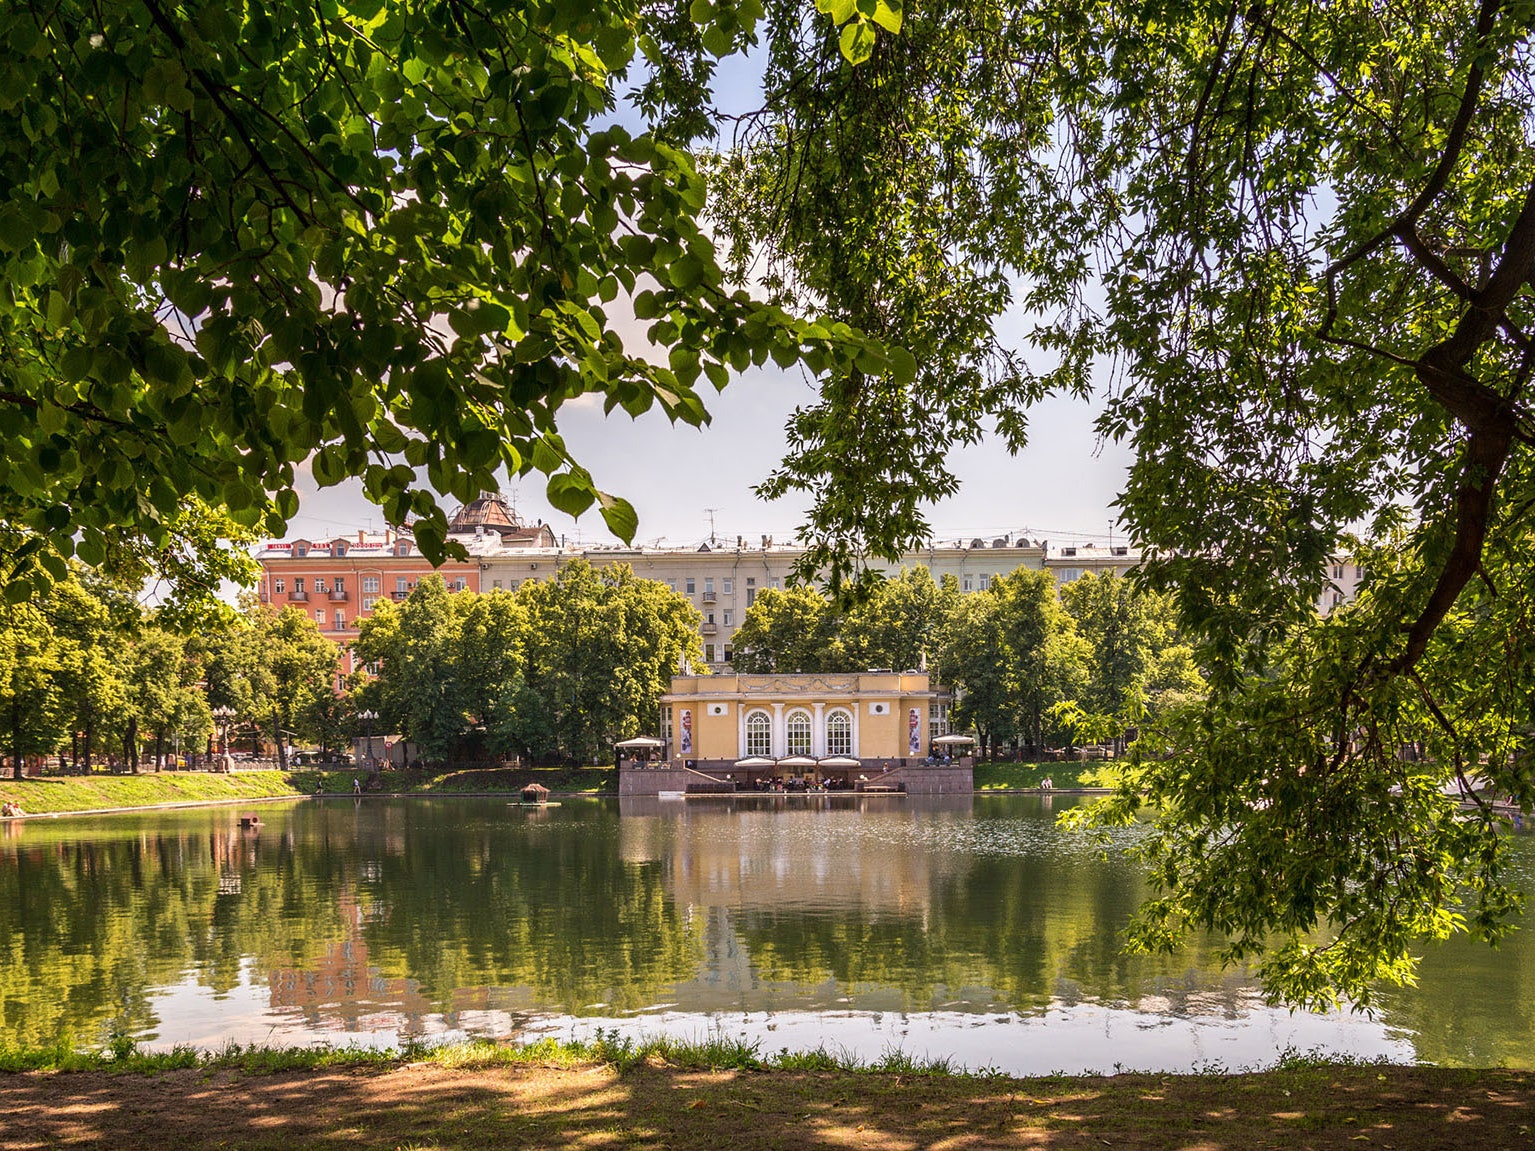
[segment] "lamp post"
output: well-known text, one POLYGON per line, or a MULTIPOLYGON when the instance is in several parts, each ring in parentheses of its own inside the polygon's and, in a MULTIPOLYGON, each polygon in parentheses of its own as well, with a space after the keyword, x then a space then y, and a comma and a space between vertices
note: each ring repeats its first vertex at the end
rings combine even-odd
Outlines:
POLYGON ((226 705, 222 705, 212 709, 212 715, 219 724, 221 729, 221 756, 227 758, 229 753, 228 744, 228 736, 229 722, 236 714, 235 709, 226 705))
POLYGON ((367 745, 366 758, 370 766, 373 759, 372 748, 372 723, 380 717, 376 711, 370 709, 359 712, 357 717, 364 722, 367 745))

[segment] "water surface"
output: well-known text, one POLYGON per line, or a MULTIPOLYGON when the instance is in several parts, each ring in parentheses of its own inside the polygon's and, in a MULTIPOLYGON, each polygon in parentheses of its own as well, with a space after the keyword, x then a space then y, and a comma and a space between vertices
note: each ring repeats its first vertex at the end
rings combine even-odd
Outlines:
MULTIPOLYGON (((25 822, 0 832, 0 1044, 93 1043, 124 1032, 151 1043, 396 1043, 411 1037, 589 1035, 600 1028, 634 1034, 739 1035, 772 1050, 823 1045, 875 1058, 892 1049, 1018 1072, 1268 1065, 1285 1049, 1461 1064, 1532 1063, 1532 950, 1524 932, 1496 952, 1464 943, 1431 950, 1418 989, 1391 995, 1379 1016, 1293 1014, 1268 1008, 1244 973, 1219 970, 1208 941, 1169 957, 1126 957, 1120 932, 1146 890, 1137 864, 1057 829, 1054 819, 1069 797, 791 797, 688 801, 571 801, 540 811, 491 800, 335 798, 287 804, 25 822), (262 828, 243 831, 238 816, 259 809, 262 828)), ((1535 843, 1519 840, 1514 854, 1523 884, 1535 890, 1535 843)))

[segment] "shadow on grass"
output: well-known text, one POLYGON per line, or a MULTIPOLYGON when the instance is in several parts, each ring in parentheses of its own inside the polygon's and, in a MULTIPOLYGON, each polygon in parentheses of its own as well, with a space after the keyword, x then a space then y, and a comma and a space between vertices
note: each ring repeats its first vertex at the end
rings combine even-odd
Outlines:
MULTIPOLYGON (((571 1052, 549 1047, 554 1063, 483 1048, 386 1066, 379 1059, 258 1074, 243 1071, 245 1051, 231 1061, 145 1073, 31 1073, 0 1076, 0 1148, 111 1146, 129 1151, 223 1146, 288 1151, 293 1148, 463 1149, 612 1146, 749 1151, 826 1147, 897 1149, 1036 1148, 1218 1148, 1391 1146, 1399 1150, 1528 1146, 1535 1103, 1535 1077, 1527 1072, 1311 1064, 1237 1075, 1010 1078, 936 1073, 897 1055, 884 1071, 707 1069, 671 1064, 655 1048, 619 1050, 620 1062, 570 1064, 571 1052)), ((754 1048, 723 1053, 747 1063, 754 1048)))

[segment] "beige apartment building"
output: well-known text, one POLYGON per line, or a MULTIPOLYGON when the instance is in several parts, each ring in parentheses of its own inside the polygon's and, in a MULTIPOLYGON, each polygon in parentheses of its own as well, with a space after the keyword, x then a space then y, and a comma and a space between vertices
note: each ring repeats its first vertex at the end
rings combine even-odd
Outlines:
MULTIPOLYGON (((548 524, 524 522, 503 496, 488 492, 458 510, 450 521, 451 536, 469 552, 469 561, 450 561, 437 570, 454 590, 515 589, 529 580, 551 579, 570 561, 582 558, 597 568, 627 563, 638 576, 663 582, 698 607, 705 663, 718 672, 731 669, 735 632, 760 591, 783 588, 804 549, 761 536, 754 540, 712 537, 695 546, 650 547, 562 544, 548 524)), ((434 570, 405 531, 358 532, 327 539, 268 542, 256 554, 263 569, 260 598, 280 609, 292 605, 313 613, 322 633, 347 649, 359 625, 380 598, 404 599, 420 579, 434 570)), ((1021 568, 1052 571, 1064 583, 1087 571, 1129 571, 1139 557, 1128 547, 1052 546, 1046 541, 1012 535, 942 541, 907 553, 898 564, 878 565, 889 575, 920 565, 927 567, 936 581, 952 575, 962 594, 988 589, 993 579, 1021 568)), ((348 653, 344 670, 353 670, 348 653)))

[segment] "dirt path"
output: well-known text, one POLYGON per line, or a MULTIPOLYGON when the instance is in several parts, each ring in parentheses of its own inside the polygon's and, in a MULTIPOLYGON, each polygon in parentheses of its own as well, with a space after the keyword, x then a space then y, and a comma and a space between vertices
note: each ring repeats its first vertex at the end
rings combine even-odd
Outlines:
POLYGON ((425 1151, 490 1148, 622 1147, 756 1151, 818 1147, 951 1151, 974 1148, 1285 1149, 1381 1147, 1409 1151, 1535 1147, 1535 1073, 1387 1067, 1309 1068, 1256 1075, 1050 1080, 919 1078, 872 1074, 700 1073, 650 1066, 621 1075, 606 1067, 566 1070, 531 1067, 464 1071, 423 1064, 381 1071, 368 1069, 244 1076, 229 1072, 179 1071, 156 1075, 35 1073, 0 1077, 0 1149, 108 1147, 122 1151, 215 1148, 425 1151))

